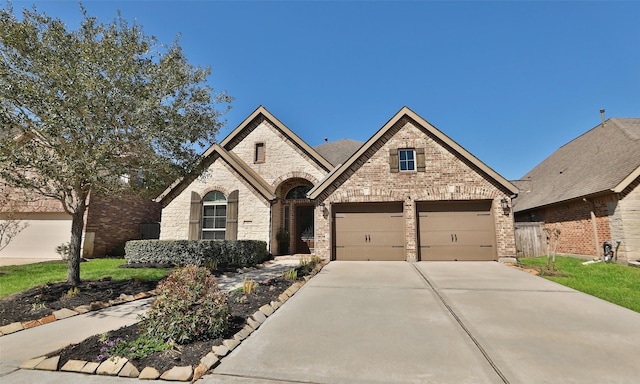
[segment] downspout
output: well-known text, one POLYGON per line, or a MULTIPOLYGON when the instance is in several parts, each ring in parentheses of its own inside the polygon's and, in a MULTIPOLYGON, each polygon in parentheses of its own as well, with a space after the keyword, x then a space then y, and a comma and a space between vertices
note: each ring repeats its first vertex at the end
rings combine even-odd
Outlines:
MULTIPOLYGON (((600 257, 600 244, 597 227, 595 211, 595 203, 591 200, 584 198, 583 197, 583 201, 589 202, 591 206, 590 213, 595 243, 595 257, 598 258, 600 257)), ((600 109, 603 130, 605 127, 605 109, 600 109)))
POLYGON ((273 210, 274 204, 278 201, 276 200, 278 199, 269 201, 270 205, 270 210, 269 227, 269 231, 267 248, 269 252, 269 254, 274 255, 278 251, 274 252, 273 253, 271 247, 273 243, 272 241, 273 231, 273 210))

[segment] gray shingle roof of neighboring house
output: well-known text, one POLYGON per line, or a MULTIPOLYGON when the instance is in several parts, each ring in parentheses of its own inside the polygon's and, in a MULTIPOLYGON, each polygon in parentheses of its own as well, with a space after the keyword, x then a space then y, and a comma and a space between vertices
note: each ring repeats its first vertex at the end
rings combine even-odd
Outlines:
POLYGON ((323 157, 333 165, 337 166, 345 161, 363 145, 363 142, 344 138, 333 142, 329 142, 321 145, 315 146, 314 149, 323 157))
POLYGON ((523 177, 524 183, 515 182, 522 189, 514 202, 514 208, 516 212, 604 192, 620 192, 636 178, 640 172, 640 118, 611 118, 580 136, 561 147, 523 177))

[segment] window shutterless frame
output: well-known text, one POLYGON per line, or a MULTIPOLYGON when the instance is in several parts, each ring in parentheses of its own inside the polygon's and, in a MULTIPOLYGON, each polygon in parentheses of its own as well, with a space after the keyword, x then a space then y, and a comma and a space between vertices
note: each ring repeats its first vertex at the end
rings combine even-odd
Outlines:
POLYGON ((414 149, 399 149, 398 152, 399 170, 402 172, 412 171, 416 171, 416 154, 414 149))

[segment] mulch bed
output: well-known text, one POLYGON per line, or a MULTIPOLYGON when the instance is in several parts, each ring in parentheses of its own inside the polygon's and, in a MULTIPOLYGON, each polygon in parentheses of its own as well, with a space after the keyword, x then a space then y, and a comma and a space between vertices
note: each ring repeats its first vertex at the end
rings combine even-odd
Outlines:
MULTIPOLYGON (((163 372, 175 366, 198 366, 201 358, 211 351, 212 346, 220 345, 224 339, 231 338, 244 327, 247 318, 258 310, 261 306, 277 300, 278 296, 291 285, 292 281, 280 278, 260 283, 252 293, 242 300, 235 300, 243 294, 233 291, 229 296, 228 303, 231 309, 230 327, 222 338, 199 341, 180 346, 174 350, 155 353, 143 359, 129 361, 140 371, 148 366, 163 372)), ((97 358, 105 344, 102 340, 112 340, 121 339, 125 341, 131 341, 136 339, 142 331, 140 325, 136 324, 112 331, 105 335, 99 335, 93 336, 76 345, 72 345, 62 350, 51 354, 51 356, 60 355, 59 367, 63 366, 68 360, 97 361, 97 358)))
MULTIPOLYGON (((5 298, 0 301, 0 326, 13 323, 40 319, 62 308, 72 308, 98 301, 106 301, 117 299, 122 294, 133 295, 154 290, 159 282, 155 280, 138 280, 134 279, 117 281, 107 278, 97 281, 85 281, 80 284, 76 293, 70 294, 74 286, 64 283, 49 283, 5 298)), ((246 295, 241 299, 242 293, 237 291, 229 293, 228 302, 231 310, 230 327, 221 339, 198 341, 179 346, 173 350, 155 353, 143 359, 129 361, 140 370, 148 366, 163 372, 175 366, 198 365, 201 358, 211 351, 212 346, 221 345, 223 340, 231 338, 244 327, 247 318, 257 311, 260 307, 273 301, 277 301, 280 294, 290 287, 293 282, 282 277, 258 283, 258 285, 250 295, 246 295)), ((103 341, 120 339, 130 341, 137 338, 142 330, 138 323, 101 335, 93 336, 75 345, 70 345, 59 351, 52 352, 50 356, 60 355, 59 368, 69 360, 97 361, 98 356, 105 345, 103 341)), ((298 268, 298 280, 303 280, 304 275, 310 271, 298 268)), ((227 269, 210 271, 216 276, 231 272, 227 269)))
POLYGON ((26 291, 6 297, 0 301, 0 327, 15 322, 24 322, 45 317, 62 308, 72 308, 98 301, 107 301, 117 299, 121 294, 134 295, 138 293, 154 290, 157 286, 158 280, 129 280, 115 281, 108 278, 97 281, 85 281, 78 285, 77 293, 73 293, 74 286, 67 283, 52 283, 32 288, 26 291))

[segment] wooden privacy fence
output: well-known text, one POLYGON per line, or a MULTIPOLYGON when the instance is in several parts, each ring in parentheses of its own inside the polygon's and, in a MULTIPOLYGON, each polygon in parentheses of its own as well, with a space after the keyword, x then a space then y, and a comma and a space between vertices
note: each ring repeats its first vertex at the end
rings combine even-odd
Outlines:
POLYGON ((545 238, 543 228, 544 223, 540 222, 515 222, 516 257, 535 257, 545 255, 545 238))

